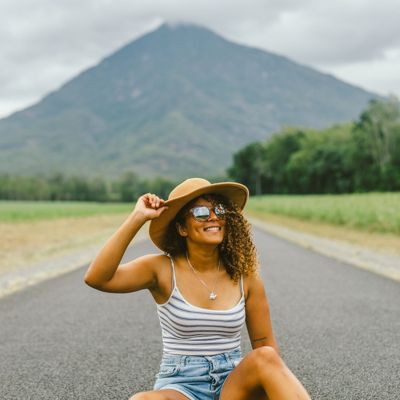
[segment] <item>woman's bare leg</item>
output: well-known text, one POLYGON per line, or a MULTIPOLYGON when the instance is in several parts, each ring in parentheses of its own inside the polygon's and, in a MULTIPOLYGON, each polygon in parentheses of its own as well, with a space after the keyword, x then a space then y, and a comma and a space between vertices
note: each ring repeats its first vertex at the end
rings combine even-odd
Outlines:
POLYGON ((272 347, 265 346, 254 350, 246 356, 227 378, 223 387, 220 400, 243 400, 247 399, 258 400, 311 400, 310 396, 304 387, 290 370, 272 347))
POLYGON ((177 391, 169 389, 164 390, 150 391, 138 393, 132 396, 129 400, 190 400, 185 396, 181 393, 177 391))

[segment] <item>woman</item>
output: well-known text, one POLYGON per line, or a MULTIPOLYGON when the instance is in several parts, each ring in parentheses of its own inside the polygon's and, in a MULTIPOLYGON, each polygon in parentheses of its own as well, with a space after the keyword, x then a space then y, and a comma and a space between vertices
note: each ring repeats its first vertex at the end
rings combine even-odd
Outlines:
POLYGON ((256 252, 250 234, 250 227, 241 212, 248 198, 248 189, 241 184, 230 182, 212 184, 202 178, 192 178, 183 182, 172 191, 167 202, 153 194, 147 193, 139 198, 133 211, 115 234, 111 237, 91 264, 85 276, 85 283, 97 289, 109 292, 132 292, 148 288, 156 303, 162 331, 164 351, 154 390, 135 394, 130 400, 150 399, 155 400, 204 400, 208 399, 233 400, 278 400, 311 399, 305 389, 280 358, 278 347, 273 335, 267 298, 257 270, 256 252), (149 233, 152 240, 165 253, 147 255, 120 265, 122 257, 128 245, 142 226, 147 220, 151 220, 149 233), (240 330, 245 321, 253 350, 242 359, 240 351, 240 330))

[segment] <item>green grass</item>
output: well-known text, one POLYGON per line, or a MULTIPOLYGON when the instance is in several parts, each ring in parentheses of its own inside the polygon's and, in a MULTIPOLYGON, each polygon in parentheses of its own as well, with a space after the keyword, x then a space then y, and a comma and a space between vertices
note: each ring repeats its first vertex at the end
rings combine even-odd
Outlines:
POLYGON ((400 234, 400 192, 392 192, 388 193, 375 193, 332 195, 268 195, 251 197, 247 209, 256 213, 267 214, 275 214, 287 216, 310 221, 316 221, 338 225, 375 232, 385 232, 389 233, 400 234))
MULTIPOLYGON (((400 234, 400 192, 392 193, 347 194, 343 195, 269 195, 252 197, 246 207, 248 211, 258 214, 274 214, 292 217, 303 220, 322 222, 375 232, 383 232, 400 234)), ((0 201, 0 221, 9 222, 44 220, 69 217, 77 217, 124 213, 129 213, 135 205, 128 203, 63 202, 0 201)))
POLYGON ((76 217, 124 213, 128 213, 132 210, 134 205, 129 203, 107 203, 85 202, 71 202, 31 201, 0 201, 0 222, 8 222, 31 221, 45 220, 61 218, 76 217))

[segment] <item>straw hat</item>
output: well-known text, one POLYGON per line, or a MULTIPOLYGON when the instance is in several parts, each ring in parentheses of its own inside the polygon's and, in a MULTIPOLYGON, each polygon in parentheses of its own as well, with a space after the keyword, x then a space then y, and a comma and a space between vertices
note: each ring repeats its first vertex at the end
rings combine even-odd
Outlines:
POLYGON ((173 189, 169 195, 168 200, 163 204, 169 207, 159 217, 152 220, 150 224, 149 233, 151 239, 157 247, 164 251, 164 239, 170 223, 175 217, 181 208, 190 201, 204 194, 214 193, 223 195, 233 201, 239 207, 243 209, 249 196, 249 192, 246 186, 233 182, 224 182, 212 184, 207 180, 200 178, 190 178, 181 183, 173 189))

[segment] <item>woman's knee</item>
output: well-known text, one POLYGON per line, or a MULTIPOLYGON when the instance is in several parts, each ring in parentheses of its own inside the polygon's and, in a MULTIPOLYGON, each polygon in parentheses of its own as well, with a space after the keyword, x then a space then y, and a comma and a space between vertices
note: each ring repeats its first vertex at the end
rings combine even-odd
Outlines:
POLYGON ((274 367, 282 365, 282 361, 279 355, 273 347, 269 346, 263 346, 253 350, 249 355, 256 368, 264 369, 268 366, 274 367))

